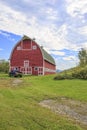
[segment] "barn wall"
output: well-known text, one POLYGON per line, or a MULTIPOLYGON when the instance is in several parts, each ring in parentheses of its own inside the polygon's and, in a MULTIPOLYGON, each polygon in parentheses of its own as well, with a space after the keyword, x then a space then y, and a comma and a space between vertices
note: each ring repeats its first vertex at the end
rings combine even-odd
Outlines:
MULTIPOLYGON (((32 66, 42 66, 43 62, 42 57, 42 55, 38 46, 37 47, 36 51, 35 49, 29 49, 31 48, 28 49, 29 45, 29 41, 27 41, 27 43, 28 44, 25 46, 24 47, 23 49, 17 50, 18 49, 16 48, 20 46, 21 48, 21 43, 19 43, 15 49, 14 50, 12 54, 11 61, 11 66, 19 66, 17 65, 22 66, 23 66, 23 61, 25 60, 29 60, 29 65, 32 66), (28 46, 27 48, 27 45, 28 45, 28 46), (26 49, 25 48, 26 47, 26 49)), ((32 47, 36 45, 35 43, 32 43, 32 47)), ((25 42, 24 40, 23 45, 25 44, 26 41, 25 42)))
MULTIPOLYGON (((32 42, 29 40, 25 40, 23 41, 18 43, 17 45, 13 50, 11 57, 10 64, 12 68, 14 67, 19 68, 23 68, 20 70, 25 71, 24 67, 23 69, 24 65, 24 61, 29 61, 29 68, 30 66, 32 70, 32 74, 37 75, 38 75, 39 72, 40 74, 40 71, 35 69, 35 68, 39 67, 40 68, 42 67, 43 69, 43 59, 41 51, 38 45, 33 41, 32 42)), ((41 74, 42 73, 43 73, 42 71, 41 74)))
POLYGON ((56 69, 56 66, 52 64, 45 60, 44 63, 44 73, 45 75, 50 74, 54 74, 56 69))

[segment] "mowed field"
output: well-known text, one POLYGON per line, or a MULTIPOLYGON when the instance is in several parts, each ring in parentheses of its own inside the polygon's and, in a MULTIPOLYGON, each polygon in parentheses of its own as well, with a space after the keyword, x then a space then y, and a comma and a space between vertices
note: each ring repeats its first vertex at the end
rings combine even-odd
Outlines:
MULTIPOLYGON (((74 106, 73 109, 77 107, 79 112, 83 114, 82 118, 83 118, 87 117, 86 105, 87 101, 87 81, 85 80, 59 80, 57 81, 53 80, 54 76, 55 75, 47 76, 24 76, 21 78, 11 78, 4 74, 0 74, 0 130, 87 130, 86 119, 85 121, 84 119, 85 123, 80 121, 82 120, 78 120, 59 112, 53 111, 53 106, 52 106, 52 110, 51 107, 49 107, 45 105, 41 105, 41 102, 45 101, 49 101, 51 100, 56 102, 60 104, 62 101, 62 106, 67 104, 69 106, 72 108, 72 103, 71 106, 70 106, 69 102, 73 102, 74 106), (82 104, 85 104, 85 109, 82 111, 79 110, 80 106, 83 108, 82 104)), ((52 104, 51 105, 55 105, 53 104, 52 104)), ((75 111, 74 114, 75 116, 75 111)))

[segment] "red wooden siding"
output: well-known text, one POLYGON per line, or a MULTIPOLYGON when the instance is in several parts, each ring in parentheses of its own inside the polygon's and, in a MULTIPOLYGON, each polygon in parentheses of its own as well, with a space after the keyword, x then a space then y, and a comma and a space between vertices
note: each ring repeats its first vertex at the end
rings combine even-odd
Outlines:
MULTIPOLYGON (((11 61, 11 66, 24 66, 24 62, 25 60, 29 60, 29 66, 43 66, 43 58, 40 50, 38 46, 35 46, 38 48, 35 50, 31 49, 33 50, 28 50, 28 47, 26 51, 26 49, 24 50, 17 50, 17 47, 21 46, 21 44, 20 42, 14 50, 12 54, 11 61)), ((33 46, 36 44, 32 43, 32 47, 33 46)), ((25 43, 25 41, 23 41, 23 46, 25 43)), ((28 45, 29 48, 28 41, 26 45, 28 45)))
POLYGON ((45 75, 50 74, 54 74, 56 69, 56 66, 52 64, 45 60, 44 63, 44 71, 45 75))
POLYGON ((32 49, 32 42, 27 40, 24 40, 24 43, 22 43, 23 45, 22 44, 24 50, 25 48, 26 50, 28 49, 32 49))

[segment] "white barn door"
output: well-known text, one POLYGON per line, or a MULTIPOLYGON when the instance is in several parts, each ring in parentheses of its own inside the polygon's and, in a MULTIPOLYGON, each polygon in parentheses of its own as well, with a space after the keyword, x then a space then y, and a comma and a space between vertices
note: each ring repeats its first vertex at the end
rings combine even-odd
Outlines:
POLYGON ((38 67, 38 75, 43 75, 43 67, 38 67))
POLYGON ((30 66, 29 68, 29 60, 25 60, 24 63, 24 74, 32 74, 32 70, 30 66))

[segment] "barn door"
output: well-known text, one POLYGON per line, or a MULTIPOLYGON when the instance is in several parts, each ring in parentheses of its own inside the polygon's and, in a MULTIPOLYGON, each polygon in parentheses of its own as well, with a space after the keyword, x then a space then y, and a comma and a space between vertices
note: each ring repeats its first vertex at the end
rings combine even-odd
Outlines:
POLYGON ((29 62, 29 60, 25 60, 24 63, 24 70, 25 72, 23 73, 28 74, 29 62))
POLYGON ((38 75, 43 75, 43 68, 42 67, 38 67, 38 75))
POLYGON ((24 62, 24 66, 25 68, 29 67, 29 60, 25 60, 24 62))

